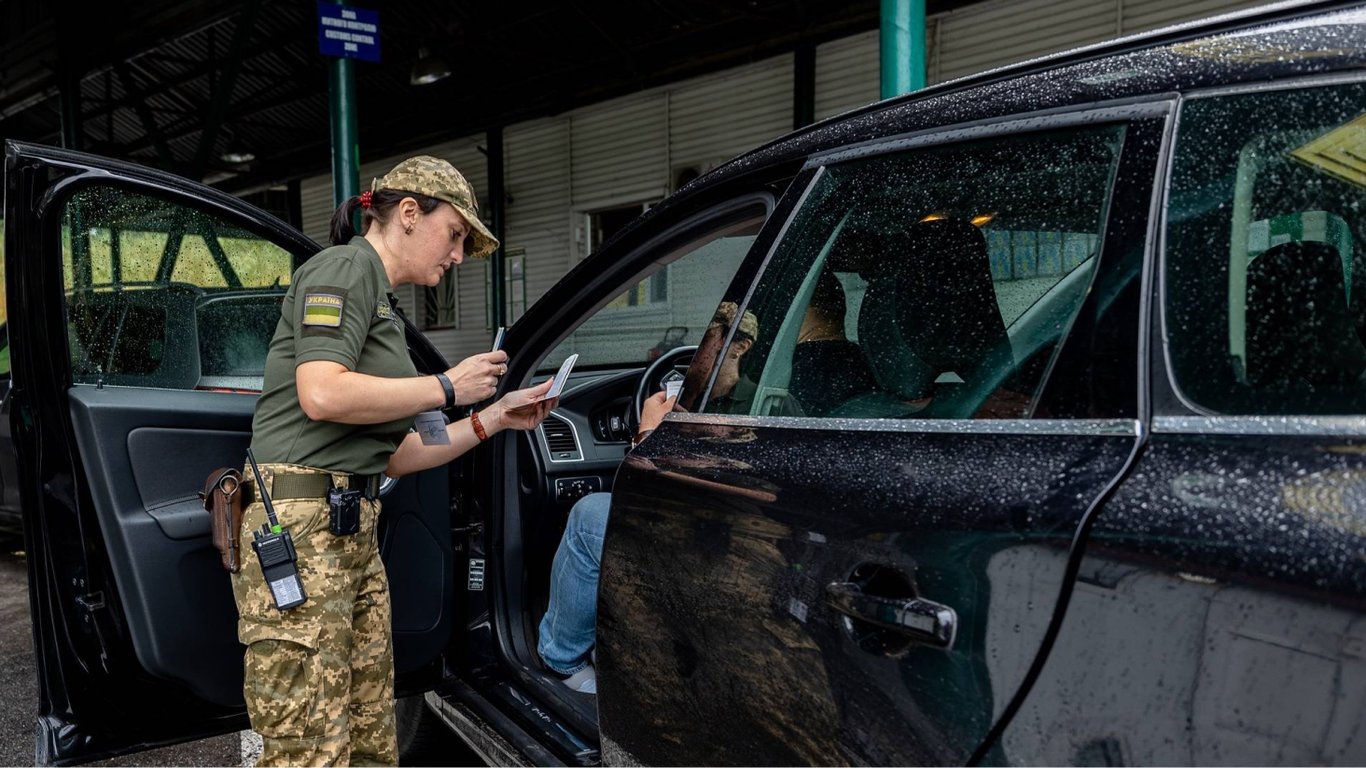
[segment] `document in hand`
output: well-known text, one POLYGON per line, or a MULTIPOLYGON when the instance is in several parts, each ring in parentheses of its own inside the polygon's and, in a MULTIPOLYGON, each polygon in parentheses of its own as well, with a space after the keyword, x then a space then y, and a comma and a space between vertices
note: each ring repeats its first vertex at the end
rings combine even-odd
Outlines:
POLYGON ((541 398, 537 401, 551 399, 559 396, 563 390, 569 375, 573 368, 579 354, 574 354, 565 360, 555 375, 550 390, 541 398))

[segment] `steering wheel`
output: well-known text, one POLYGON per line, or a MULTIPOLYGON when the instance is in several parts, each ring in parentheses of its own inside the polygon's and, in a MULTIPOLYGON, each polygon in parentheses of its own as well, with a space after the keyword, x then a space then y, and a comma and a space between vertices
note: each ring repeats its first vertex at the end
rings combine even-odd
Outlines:
POLYGON ((694 354, 699 347, 695 345, 677 347, 661 354, 639 377, 632 415, 631 431, 633 435, 638 430, 645 400, 663 388, 663 379, 672 371, 684 376, 694 354))

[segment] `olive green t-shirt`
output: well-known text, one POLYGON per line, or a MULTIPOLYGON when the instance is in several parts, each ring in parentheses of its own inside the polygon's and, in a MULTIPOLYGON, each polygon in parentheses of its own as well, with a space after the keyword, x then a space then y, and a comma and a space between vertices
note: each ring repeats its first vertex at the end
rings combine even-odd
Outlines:
POLYGON ((294 369, 304 362, 323 360, 339 363, 350 370, 374 376, 396 378, 418 376, 407 349, 402 323, 394 308, 388 278, 376 250, 362 237, 356 236, 348 244, 330 247, 315 255, 296 271, 282 304, 282 315, 268 350, 262 394, 257 404, 253 424, 252 449, 258 462, 287 463, 360 474, 381 472, 412 424, 412 417, 381 424, 354 425, 308 419, 299 404, 294 369))

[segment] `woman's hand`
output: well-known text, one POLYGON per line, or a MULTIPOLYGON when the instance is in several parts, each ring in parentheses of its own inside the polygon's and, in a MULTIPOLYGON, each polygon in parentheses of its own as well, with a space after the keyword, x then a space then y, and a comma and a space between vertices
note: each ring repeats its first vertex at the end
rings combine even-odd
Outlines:
POLYGON ((507 393, 494 404, 480 413, 480 418, 490 433, 507 429, 529 430, 539 425, 558 404, 559 398, 542 399, 551 387, 553 377, 539 385, 507 393))
POLYGON ((473 355, 446 371, 455 391, 455 404, 460 405, 467 405, 482 401, 492 396, 496 390, 499 377, 507 371, 506 362, 508 358, 506 351, 500 350, 473 355))

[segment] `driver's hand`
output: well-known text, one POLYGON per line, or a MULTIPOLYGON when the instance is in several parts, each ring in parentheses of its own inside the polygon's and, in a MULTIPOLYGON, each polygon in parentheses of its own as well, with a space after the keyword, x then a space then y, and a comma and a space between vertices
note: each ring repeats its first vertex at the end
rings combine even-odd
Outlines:
POLYGON ((652 430, 658 427, 666 414, 672 411, 677 398, 667 398, 665 391, 661 390, 644 401, 642 408, 639 430, 644 431, 652 430))

